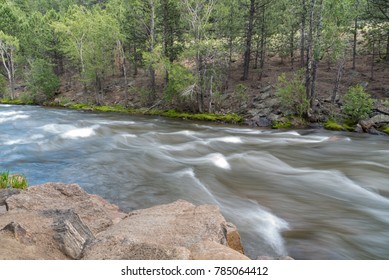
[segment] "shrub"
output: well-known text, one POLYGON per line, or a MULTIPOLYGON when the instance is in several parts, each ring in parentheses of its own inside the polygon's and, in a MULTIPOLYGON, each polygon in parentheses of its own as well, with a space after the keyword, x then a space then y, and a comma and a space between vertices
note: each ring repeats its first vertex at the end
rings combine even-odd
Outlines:
POLYGON ((28 88, 32 96, 33 100, 37 103, 41 103, 45 101, 53 98, 60 85, 60 80, 55 74, 52 68, 52 64, 51 64, 43 59, 37 59, 32 62, 30 71, 27 76, 27 82, 28 88))
POLYGON ((288 80, 284 73, 278 77, 276 94, 280 100, 281 107, 287 112, 293 115, 297 115, 302 118, 306 114, 309 108, 309 101, 306 96, 305 87, 303 81, 304 72, 301 70, 296 72, 291 80, 288 80))
POLYGON ((344 104, 342 108, 343 113, 346 114, 350 121, 355 123, 362 119, 367 118, 372 111, 373 107, 374 100, 370 96, 364 89, 362 86, 358 85, 357 86, 351 87, 346 94, 344 98, 344 104))

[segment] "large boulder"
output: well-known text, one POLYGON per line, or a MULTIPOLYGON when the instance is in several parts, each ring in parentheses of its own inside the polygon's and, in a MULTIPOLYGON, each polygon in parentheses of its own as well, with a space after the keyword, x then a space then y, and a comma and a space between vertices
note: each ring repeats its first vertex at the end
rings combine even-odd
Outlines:
MULTIPOLYGON (((156 206, 148 209, 139 210, 129 213, 129 216, 98 235, 94 241, 86 249, 84 258, 89 259, 154 259, 158 258, 175 259, 188 259, 190 256, 191 248, 205 241, 213 242, 221 245, 225 249, 229 251, 232 250, 228 246, 229 239, 233 247, 241 251, 240 238, 234 226, 227 223, 221 214, 217 206, 209 205, 204 205, 196 206, 186 201, 180 200, 170 204, 156 206)), ((242 255, 237 250, 236 255, 242 255)))
POLYGON ((217 206, 207 205, 196 206, 188 202, 180 200, 173 203, 135 211, 126 214, 120 211, 117 206, 111 204, 98 196, 88 194, 75 184, 68 185, 55 183, 49 183, 44 185, 34 186, 22 191, 0 190, 0 196, 3 209, 0 213, 0 259, 248 259, 243 254, 243 248, 240 241, 240 237, 235 226, 225 221, 217 206))
POLYGON ((29 211, 58 210, 65 210, 72 209, 85 223, 91 230, 95 234, 99 233, 120 220, 125 217, 125 214, 119 211, 118 207, 111 204, 102 199, 87 193, 77 184, 46 183, 48 184, 33 186, 17 195, 13 195, 6 200, 6 204, 9 211, 12 211, 17 209, 29 211))

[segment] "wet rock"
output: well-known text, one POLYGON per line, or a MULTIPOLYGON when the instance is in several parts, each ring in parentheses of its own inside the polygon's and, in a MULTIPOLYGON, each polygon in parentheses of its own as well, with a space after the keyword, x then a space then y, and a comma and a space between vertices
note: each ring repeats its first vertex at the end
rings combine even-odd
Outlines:
POLYGON ((228 247, 242 254, 244 254, 244 250, 242 245, 240 235, 236 227, 236 226, 231 223, 227 223, 226 226, 226 235, 228 247))

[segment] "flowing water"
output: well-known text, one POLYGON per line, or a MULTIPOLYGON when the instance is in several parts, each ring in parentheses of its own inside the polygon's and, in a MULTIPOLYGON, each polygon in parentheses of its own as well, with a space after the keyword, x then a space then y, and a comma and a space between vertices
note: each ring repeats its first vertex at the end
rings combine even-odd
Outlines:
POLYGON ((0 105, 0 171, 5 170, 26 175, 31 185, 52 181, 79 184, 88 192, 98 194, 127 211, 183 199, 198 204, 209 203, 218 205, 226 219, 234 223, 239 229, 247 255, 253 258, 262 255, 278 256, 289 255, 297 259, 389 259, 389 137, 327 132, 322 130, 280 131, 262 130, 231 126, 226 126, 115 114, 105 114, 23 106, 0 105))

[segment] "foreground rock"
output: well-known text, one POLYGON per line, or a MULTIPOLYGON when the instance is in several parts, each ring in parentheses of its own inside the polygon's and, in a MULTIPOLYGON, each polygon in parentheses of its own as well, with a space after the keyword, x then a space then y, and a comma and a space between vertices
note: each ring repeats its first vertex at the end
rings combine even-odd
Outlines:
POLYGON ((182 200, 170 204, 157 206, 147 209, 139 210, 126 214, 100 197, 88 194, 75 184, 69 185, 52 183, 31 187, 25 191, 17 192, 6 190, 0 190, 0 196, 3 209, 0 213, 0 259, 249 259, 244 256, 239 234, 233 225, 226 222, 216 206, 208 205, 197 206, 182 200))

